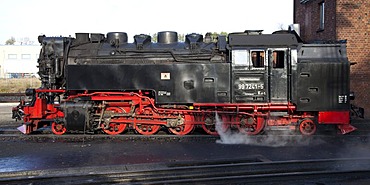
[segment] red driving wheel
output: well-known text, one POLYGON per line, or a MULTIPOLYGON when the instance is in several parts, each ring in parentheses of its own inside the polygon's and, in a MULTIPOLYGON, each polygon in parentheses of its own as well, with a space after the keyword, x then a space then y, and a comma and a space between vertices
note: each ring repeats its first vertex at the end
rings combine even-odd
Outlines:
POLYGON ((152 135, 158 132, 160 128, 160 125, 148 124, 134 124, 134 127, 137 132, 138 133, 144 135, 152 135))
POLYGON ((193 123, 194 119, 194 117, 190 115, 185 115, 184 118, 184 124, 182 124, 176 127, 169 128, 169 131, 174 134, 177 135, 185 135, 191 133, 194 129, 195 127, 193 123))
POLYGON ((265 120, 263 117, 259 117, 255 116, 256 117, 242 117, 240 120, 240 124, 237 125, 239 132, 244 133, 250 135, 256 135, 260 133, 263 129, 265 124, 265 120))
MULTIPOLYGON (((118 123, 113 121, 115 120, 111 120, 108 124, 109 125, 101 124, 101 126, 104 133, 111 135, 117 135, 121 133, 126 129, 127 125, 128 124, 118 123)), ((125 110, 119 107, 108 107, 105 111, 104 115, 105 114, 123 113, 125 113, 125 110)))
POLYGON ((202 127, 205 132, 210 135, 219 135, 218 132, 218 131, 225 132, 229 129, 228 125, 227 125, 223 122, 227 119, 222 115, 220 115, 220 116, 216 114, 216 116, 209 114, 210 115, 206 115, 204 119, 204 124, 202 124, 202 127), (221 118, 221 119, 218 118, 222 117, 221 118), (216 117, 217 115, 217 119, 216 117), (221 130, 218 130, 219 129, 221 130))
MULTIPOLYGON (((156 133, 160 130, 161 126, 156 124, 144 123, 135 123, 134 126, 135 131, 140 134, 145 135, 152 135, 156 133)), ((141 112, 139 112, 139 115, 142 115, 150 117, 153 116, 154 112, 153 112, 152 108, 148 107, 141 112)))

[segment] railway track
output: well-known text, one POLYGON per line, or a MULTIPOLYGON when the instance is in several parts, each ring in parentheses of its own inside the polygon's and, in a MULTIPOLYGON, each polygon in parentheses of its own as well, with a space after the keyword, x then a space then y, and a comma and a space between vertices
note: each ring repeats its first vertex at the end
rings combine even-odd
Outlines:
POLYGON ((242 183, 253 184, 355 184, 362 181, 365 185, 370 182, 370 159, 366 158, 354 159, 340 159, 306 160, 274 162, 257 156, 249 158, 228 160, 200 161, 135 165, 106 166, 100 167, 73 168, 54 170, 44 170, 0 173, 0 183, 9 184, 108 184, 112 183, 119 184, 238 184, 242 183))
POLYGON ((161 133, 149 136, 134 134, 111 135, 101 134, 76 134, 54 135, 49 132, 29 135, 25 135, 19 132, 0 132, 0 141, 17 142, 44 142, 42 143, 67 142, 81 143, 90 142, 133 142, 137 141, 144 142, 152 142, 156 143, 160 142, 169 143, 175 142, 176 143, 187 143, 196 142, 226 144, 239 144, 255 146, 304 146, 315 145, 324 142, 337 145, 341 145, 344 143, 365 143, 369 141, 369 138, 367 134, 350 135, 342 136, 314 135, 316 136, 306 137, 298 135, 270 135, 246 136, 241 142, 240 138, 236 140, 232 140, 233 136, 228 139, 223 138, 219 136, 196 134, 180 136, 161 133))
POLYGON ((12 103, 19 102, 22 97, 26 95, 23 93, 0 93, 0 103, 12 103))

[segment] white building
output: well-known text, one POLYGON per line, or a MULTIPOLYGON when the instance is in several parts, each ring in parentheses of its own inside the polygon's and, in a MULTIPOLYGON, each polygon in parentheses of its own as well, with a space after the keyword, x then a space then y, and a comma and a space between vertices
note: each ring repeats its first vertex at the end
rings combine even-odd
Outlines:
POLYGON ((37 65, 37 61, 40 52, 41 46, 33 45, 0 45, 0 78, 13 78, 28 77, 37 75, 38 70, 37 65))

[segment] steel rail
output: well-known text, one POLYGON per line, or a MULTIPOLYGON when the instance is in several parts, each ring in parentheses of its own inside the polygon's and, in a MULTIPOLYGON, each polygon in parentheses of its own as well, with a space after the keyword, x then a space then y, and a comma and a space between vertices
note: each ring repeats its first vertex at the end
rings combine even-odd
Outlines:
POLYGON ((8 103, 19 102, 22 96, 23 98, 25 95, 24 93, 0 93, 0 103, 8 103))
POLYGON ((201 163, 193 162, 177 164, 176 163, 162 164, 158 164, 158 167, 152 166, 152 169, 137 170, 130 170, 130 166, 125 166, 106 168, 95 167, 86 169, 72 169, 40 171, 34 171, 15 173, 0 173, 0 183, 13 184, 24 183, 47 184, 103 184, 108 183, 131 184, 208 184, 251 183, 257 183, 261 184, 274 182, 280 184, 285 184, 295 182, 303 182, 318 183, 339 182, 354 182, 358 179, 370 181, 370 159, 366 158, 358 159, 338 159, 308 160, 273 162, 237 160, 206 162, 201 163))

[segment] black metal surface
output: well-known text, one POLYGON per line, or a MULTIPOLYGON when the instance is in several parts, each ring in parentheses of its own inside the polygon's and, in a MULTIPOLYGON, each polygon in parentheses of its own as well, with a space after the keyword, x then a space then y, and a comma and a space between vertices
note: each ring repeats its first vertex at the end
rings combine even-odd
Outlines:
POLYGON ((232 33, 230 34, 229 35, 229 41, 228 41, 230 46, 297 46, 298 44, 297 37, 292 34, 276 34, 256 35, 250 35, 246 33, 232 33))
POLYGON ((128 37, 127 38, 127 33, 123 32, 111 32, 107 33, 107 42, 111 44, 112 45, 118 46, 120 44, 127 43, 128 37))
POLYGON ((143 64, 121 65, 71 65, 67 67, 68 76, 67 81, 67 89, 72 90, 85 90, 108 91, 139 90, 152 90, 156 93, 158 103, 176 103, 211 102, 230 102, 230 78, 230 64, 226 63, 200 64, 201 63, 187 64, 175 64, 143 64))
POLYGON ((177 32, 169 31, 166 31, 162 32, 158 32, 158 43, 166 44, 170 44, 175 43, 178 41, 178 37, 177 32))
POLYGON ((331 45, 304 45, 301 49, 299 53, 296 76, 294 76, 293 93, 295 97, 293 102, 297 104, 297 111, 316 111, 339 110, 350 110, 350 98, 349 79, 350 65, 346 57, 344 45, 331 45))
POLYGON ((297 99, 296 103, 299 111, 315 111, 338 110, 349 110, 350 106, 349 99, 349 78, 348 80, 349 72, 349 67, 348 63, 337 63, 322 61, 308 61, 297 64, 297 69, 298 77, 296 88, 297 99))

